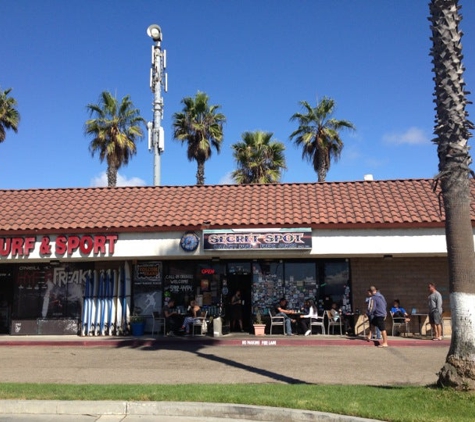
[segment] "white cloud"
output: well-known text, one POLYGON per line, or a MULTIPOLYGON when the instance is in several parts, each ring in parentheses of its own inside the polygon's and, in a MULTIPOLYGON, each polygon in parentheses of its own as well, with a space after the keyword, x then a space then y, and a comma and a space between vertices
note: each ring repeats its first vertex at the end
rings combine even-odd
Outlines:
POLYGON ((235 184, 235 182, 232 177, 232 172, 228 172, 219 180, 218 184, 223 185, 235 184))
POLYGON ((407 131, 402 133, 398 133, 394 132, 383 135, 383 142, 388 144, 401 145, 403 144, 414 145, 426 144, 430 142, 430 140, 424 132, 424 131, 420 129, 415 127, 410 127, 407 131))
MULTIPOLYGON (((122 176, 119 172, 117 175, 117 186, 144 186, 146 185, 145 181, 137 177, 133 177, 128 180, 126 176, 122 176)), ((108 185, 107 175, 106 172, 102 172, 99 176, 95 177, 91 180, 91 187, 107 187, 108 185)))

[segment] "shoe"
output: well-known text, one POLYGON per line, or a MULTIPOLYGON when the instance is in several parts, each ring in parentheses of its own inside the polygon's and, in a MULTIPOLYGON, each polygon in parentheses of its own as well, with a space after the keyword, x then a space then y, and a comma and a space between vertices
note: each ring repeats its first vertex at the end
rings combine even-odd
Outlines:
POLYGON ((311 330, 307 330, 304 335, 307 336, 309 336, 311 334, 311 330))
POLYGON ((293 336, 296 334, 291 333, 289 333, 285 335, 289 336, 293 336))
POLYGON ((173 331, 169 331, 171 332, 168 332, 167 336, 172 337, 176 336, 175 335, 173 331))

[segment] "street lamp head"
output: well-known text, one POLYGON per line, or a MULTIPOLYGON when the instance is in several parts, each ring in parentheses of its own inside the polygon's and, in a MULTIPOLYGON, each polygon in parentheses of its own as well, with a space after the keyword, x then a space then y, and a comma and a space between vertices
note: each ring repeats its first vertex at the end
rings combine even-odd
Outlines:
POLYGON ((151 24, 147 29, 147 35, 151 37, 155 42, 160 42, 162 39, 162 32, 160 26, 159 26, 155 24, 151 24))

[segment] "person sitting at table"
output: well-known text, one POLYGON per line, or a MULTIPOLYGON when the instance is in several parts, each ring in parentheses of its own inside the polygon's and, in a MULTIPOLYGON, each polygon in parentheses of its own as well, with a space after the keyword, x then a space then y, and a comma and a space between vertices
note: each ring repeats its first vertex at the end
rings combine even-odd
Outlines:
POLYGON ((296 322, 296 320, 290 318, 289 315, 294 314, 294 311, 290 310, 287 309, 287 301, 285 298, 281 298, 279 302, 275 307, 275 310, 276 316, 283 316, 284 318, 286 335, 293 336, 291 324, 296 322))
POLYGON ((165 319, 167 328, 169 326, 168 336, 174 336, 176 329, 180 326, 178 321, 179 315, 174 309, 175 305, 175 299, 170 299, 164 306, 162 309, 162 314, 165 319))
POLYGON ((400 302, 399 299, 395 299, 393 303, 393 307, 391 308, 390 312, 394 320, 395 319, 402 320, 403 318, 405 322, 410 322, 409 314, 408 314, 404 308, 400 306, 400 302))
POLYGON ((311 323, 311 318, 318 318, 318 309, 313 300, 310 299, 306 301, 307 314, 303 315, 300 315, 300 325, 302 328, 304 335, 307 336, 311 334, 311 329, 309 329, 309 323, 311 323))
POLYGON ((343 326, 343 331, 347 333, 349 329, 348 325, 349 325, 347 320, 344 316, 341 310, 341 309, 338 308, 338 304, 334 302, 333 302, 330 310, 331 318, 336 322, 341 320, 341 322, 343 326))
POLYGON ((196 300, 191 300, 188 309, 188 314, 185 318, 183 322, 183 324, 181 328, 181 331, 185 331, 185 335, 190 335, 190 329, 195 319, 201 316, 200 308, 195 301, 196 300))
POLYGON ((330 313, 332 317, 333 321, 339 321, 341 317, 340 311, 339 311, 337 303, 333 302, 331 306, 330 313))

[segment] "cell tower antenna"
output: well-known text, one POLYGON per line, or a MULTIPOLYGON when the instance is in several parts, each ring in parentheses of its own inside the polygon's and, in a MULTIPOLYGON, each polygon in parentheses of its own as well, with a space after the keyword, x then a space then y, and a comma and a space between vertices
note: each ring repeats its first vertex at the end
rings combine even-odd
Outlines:
POLYGON ((147 123, 149 143, 149 149, 153 150, 154 159, 153 166, 153 184, 158 187, 161 183, 161 177, 160 173, 161 167, 161 155, 164 151, 164 131, 161 125, 163 114, 164 103, 161 94, 162 86, 167 92, 167 76, 165 72, 166 62, 166 51, 161 49, 162 33, 160 26, 153 24, 147 28, 147 34, 154 42, 152 49, 152 60, 150 74, 150 87, 154 95, 153 102, 153 121, 147 123))

